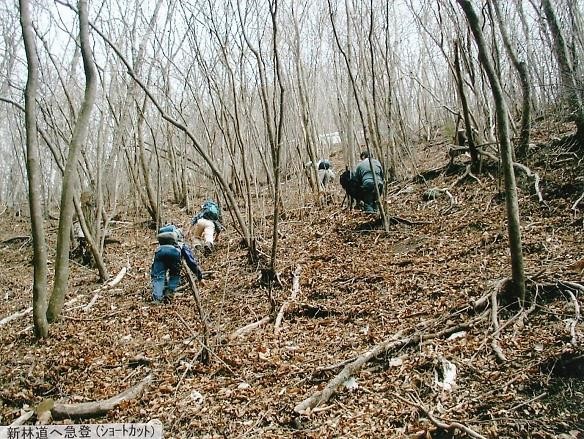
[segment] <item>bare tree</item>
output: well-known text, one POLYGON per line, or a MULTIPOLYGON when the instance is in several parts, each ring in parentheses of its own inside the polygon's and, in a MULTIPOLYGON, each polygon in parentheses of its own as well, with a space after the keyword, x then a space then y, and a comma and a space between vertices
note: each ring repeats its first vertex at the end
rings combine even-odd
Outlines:
POLYGON ((31 227, 33 242, 33 267, 34 271, 33 288, 33 318, 35 334, 39 337, 48 337, 48 323, 46 314, 47 306, 47 251, 45 235, 43 224, 42 205, 39 190, 41 178, 39 159, 39 151, 36 116, 36 97, 38 85, 38 66, 35 39, 32 24, 30 5, 28 0, 20 0, 19 4, 21 25, 26 54, 28 75, 25 93, 25 116, 27 155, 27 172, 29 192, 29 206, 31 218, 31 227))
POLYGON ((492 0, 499 28, 503 41, 505 49, 515 69, 520 80, 522 94, 520 138, 518 144, 517 155, 524 158, 527 153, 528 147, 530 141, 531 115, 531 87, 528 69, 525 62, 520 60, 508 34, 507 28, 500 7, 499 0, 492 0))
POLYGON ((69 146, 68 156, 63 177, 60 210, 59 227, 57 241, 57 247, 55 265, 55 276, 53 288, 47 311, 47 317, 50 322, 56 320, 61 312, 68 284, 69 274, 69 254, 74 206, 73 202, 77 172, 77 164, 79 152, 85 141, 89 125, 91 112, 95 101, 97 82, 95 66, 93 61, 89 37, 88 13, 87 0, 79 0, 78 6, 79 14, 79 36, 86 81, 84 100, 78 116, 69 146))
MULTIPOLYGON (((366 125, 364 114, 358 93, 354 73, 350 64, 350 61, 346 52, 343 48, 340 42, 336 28, 335 21, 335 15, 330 0, 327 0, 328 5, 329 15, 336 44, 344 60, 347 71, 353 91, 358 113, 360 118, 364 134, 367 130, 367 123, 366 125)), ((389 218, 386 216, 384 203, 379 190, 379 183, 377 180, 378 177, 375 172, 372 172, 376 195, 377 202, 379 206, 384 229, 387 231, 389 230, 389 218)), ((368 157, 370 169, 374 169, 374 168, 371 162, 372 156, 369 137, 365 136, 365 143, 369 158, 368 157)))
POLYGON ((554 54, 560 70, 560 81, 563 93, 562 94, 567 101, 570 109, 573 113, 573 118, 576 122, 577 130, 576 136, 580 143, 580 148, 584 147, 584 103, 582 97, 582 87, 577 78, 573 62, 568 50, 564 35, 558 22, 554 8, 550 0, 541 0, 541 4, 553 39, 554 47, 554 54))
POLYGON ((511 255, 512 271, 512 279, 518 297, 523 304, 525 298, 525 279, 520 228, 519 209, 517 197, 517 190, 513 168, 512 149, 509 137, 508 118, 508 112, 500 81, 491 62, 487 46, 483 36, 479 19, 470 0, 457 0, 466 15, 471 30, 478 46, 480 61, 489 79, 497 113, 498 136, 500 144, 502 166, 505 178, 505 189, 509 239, 511 255))

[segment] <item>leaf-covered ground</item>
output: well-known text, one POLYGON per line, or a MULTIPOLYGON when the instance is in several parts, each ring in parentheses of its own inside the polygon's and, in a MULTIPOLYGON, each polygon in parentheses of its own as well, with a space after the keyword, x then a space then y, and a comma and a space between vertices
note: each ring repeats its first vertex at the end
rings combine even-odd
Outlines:
MULTIPOLYGON (((445 424, 457 422, 487 437, 584 437, 584 403, 583 360, 584 326, 581 319, 575 327, 576 345, 572 343, 571 325, 576 313, 569 291, 582 303, 583 292, 558 281, 583 284, 583 202, 577 211, 570 209, 584 190, 584 158, 562 146, 538 145, 525 163, 540 175, 545 205, 539 204, 531 181, 519 176, 523 246, 529 290, 539 292, 535 305, 523 315, 512 301, 499 303, 499 332, 494 329, 490 313, 472 309, 471 302, 493 291, 498 281, 511 275, 504 202, 496 167, 485 166, 484 173, 455 184, 465 167, 430 178, 398 182, 388 187, 387 212, 395 219, 386 233, 371 216, 341 207, 341 189, 333 188, 333 202, 320 208, 309 200, 299 204, 292 190, 286 192, 285 209, 280 228, 278 265, 283 288, 273 291, 280 306, 291 294, 293 271, 300 266, 300 293, 286 313, 280 332, 275 336, 273 321, 231 340, 229 334, 269 314, 268 291, 259 283, 260 272, 249 264, 230 220, 214 254, 200 261, 210 277, 198 288, 211 326, 210 365, 196 360, 201 348, 202 325, 190 289, 181 290, 170 305, 154 306, 149 301, 149 270, 156 240, 143 219, 128 215, 115 222, 111 237, 121 241, 107 246, 107 264, 113 275, 129 263, 131 269, 116 287, 102 292, 89 311, 83 310, 99 287, 95 271, 74 263, 63 318, 51 326, 49 339, 38 343, 33 337, 31 312, 0 325, 0 425, 5 425, 46 398, 79 403, 112 397, 152 373, 155 380, 140 398, 122 403, 107 415, 89 422, 146 422, 156 417, 163 423, 166 437, 446 437, 466 435, 436 427, 429 417, 445 424), (301 415, 293 407, 320 390, 342 370, 345 361, 356 358, 383 341, 421 335, 421 342, 377 356, 345 382, 326 403, 301 415), (470 322, 474 325, 452 337, 430 338, 444 329, 470 322), (452 389, 443 388, 443 363, 457 366, 452 389), (423 195, 429 188, 449 189, 452 200, 445 194, 427 201, 423 195), (506 361, 498 361, 491 343, 496 337, 506 361)), ((26 239, 6 240, 29 235, 28 222, 7 212, 0 216, 0 319, 31 307, 31 245, 26 239)), ((420 148, 420 171, 447 165, 445 144, 420 148)), ((257 225, 260 250, 270 254, 270 218, 257 225)), ((188 214, 168 205, 176 222, 187 223, 188 214)), ((50 248, 54 249, 55 222, 48 221, 50 248)))

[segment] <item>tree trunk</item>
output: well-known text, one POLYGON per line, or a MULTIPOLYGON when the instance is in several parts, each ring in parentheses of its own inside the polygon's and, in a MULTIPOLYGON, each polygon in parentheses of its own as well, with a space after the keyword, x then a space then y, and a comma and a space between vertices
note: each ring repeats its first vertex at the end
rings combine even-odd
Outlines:
POLYGON ((496 107, 498 135, 500 144, 502 166, 505 178, 506 205, 508 220, 508 228, 512 267, 512 277, 517 296, 523 304, 525 298, 525 280, 521 238, 519 212, 515 175, 513 170, 512 149, 509 137, 508 118, 508 112, 500 81, 492 65, 486 43, 484 39, 479 20, 470 0, 457 0, 465 13, 478 47, 480 61, 488 77, 496 107))
POLYGON ((87 0, 79 0, 79 32, 86 82, 84 100, 74 130, 69 147, 68 157, 63 177, 60 210, 60 214, 55 265, 55 278, 52 292, 47 311, 47 317, 50 323, 57 319, 61 312, 68 284, 69 270, 70 233, 74 208, 73 200, 78 164, 78 155, 81 148, 86 139, 92 109, 95 99, 97 83, 94 63, 93 63, 88 30, 88 9, 87 0))
POLYGON ((42 178, 40 166, 40 160, 36 119, 36 96, 38 85, 38 67, 35 38, 32 27, 30 4, 28 0, 20 0, 19 3, 21 24, 28 68, 27 82, 25 92, 25 110, 26 144, 27 149, 26 160, 27 175, 28 179, 29 204, 31 223, 31 230, 33 245, 33 320, 35 334, 39 337, 43 338, 48 336, 48 322, 46 317, 47 299, 47 247, 43 225, 43 220, 41 195, 39 190, 42 178))
POLYGON ((580 148, 584 148, 584 105, 580 94, 581 86, 578 82, 574 69, 573 62, 570 58, 564 36, 559 26, 556 15, 550 0, 541 0, 542 5, 554 43, 554 55, 559 66, 562 95, 567 101, 570 110, 574 112, 574 118, 577 128, 577 137, 580 142, 580 148))
POLYGON ((522 109, 520 135, 517 151, 517 156, 521 158, 526 156, 530 139, 531 111, 531 107, 530 103, 531 97, 531 86, 527 66, 525 62, 520 61, 516 52, 511 43, 500 9, 499 0, 492 0, 498 24, 506 51, 514 67, 517 71, 521 85, 522 97, 522 109))
POLYGON ((474 136, 469 107, 464 89, 464 84, 460 62, 460 54, 459 56, 460 48, 459 42, 457 39, 454 43, 454 66, 456 74, 456 84, 461 102, 465 128, 466 139, 467 139, 473 170, 476 170, 479 162, 478 153, 475 145, 474 136))

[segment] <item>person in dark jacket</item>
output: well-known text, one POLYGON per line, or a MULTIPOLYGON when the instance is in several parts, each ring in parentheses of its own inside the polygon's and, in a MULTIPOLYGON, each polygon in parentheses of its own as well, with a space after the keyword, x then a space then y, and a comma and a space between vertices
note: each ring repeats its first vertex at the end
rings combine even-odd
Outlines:
POLYGON ((203 278, 203 274, 196 259, 188 245, 183 242, 182 231, 174 225, 170 224, 161 228, 157 237, 159 245, 156 249, 151 269, 152 293, 152 298, 154 303, 169 302, 172 298, 174 293, 180 282, 180 276, 183 258, 187 265, 200 282, 203 278))
POLYGON ((376 213, 378 208, 377 203, 377 194, 375 184, 376 182, 380 196, 383 192, 384 176, 382 165, 377 159, 369 158, 369 151, 363 151, 360 155, 361 160, 357 165, 351 178, 359 191, 359 197, 363 204, 363 211, 370 213, 376 213))

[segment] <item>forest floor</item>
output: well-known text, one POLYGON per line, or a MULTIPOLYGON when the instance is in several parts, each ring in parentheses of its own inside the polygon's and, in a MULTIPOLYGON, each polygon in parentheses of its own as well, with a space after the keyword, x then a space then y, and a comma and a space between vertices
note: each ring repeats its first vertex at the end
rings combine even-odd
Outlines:
MULTIPOLYGON (((139 397, 125 401, 102 417, 75 422, 108 423, 161 421, 167 438, 206 437, 347 437, 510 437, 584 437, 584 306, 575 325, 575 303, 582 305, 582 289, 584 262, 584 200, 573 211, 572 206, 584 191, 584 158, 563 146, 552 146, 535 133, 536 147, 524 163, 540 175, 544 205, 538 202, 532 181, 520 176, 519 199, 526 275, 530 293, 537 292, 537 299, 522 310, 514 301, 500 297, 496 330, 490 309, 473 309, 472 302, 495 291, 511 271, 504 198, 500 194, 502 182, 493 167, 459 182, 465 157, 455 158, 459 166, 428 178, 397 182, 388 187, 386 210, 394 219, 386 233, 372 216, 341 207, 341 187, 332 189, 334 201, 322 207, 288 202, 280 225, 278 263, 282 287, 273 291, 279 306, 289 298, 296 268, 300 287, 297 298, 290 303, 279 332, 275 335, 273 320, 238 337, 228 337, 236 330, 269 315, 268 291, 259 282, 259 271, 250 264, 226 211, 227 229, 218 242, 215 254, 200 260, 209 277, 198 288, 210 326, 210 362, 206 365, 198 360, 203 327, 189 288, 178 292, 171 304, 156 306, 150 302, 149 270, 155 246, 154 233, 143 220, 128 216, 115 223, 111 237, 121 242, 108 245, 106 259, 113 276, 129 263, 130 270, 117 286, 102 291, 90 309, 84 310, 99 288, 95 271, 73 263, 63 318, 50 327, 50 338, 39 343, 33 337, 31 312, 0 325, 0 425, 6 425, 47 398, 75 403, 104 399, 118 394, 152 373, 153 381, 139 397), (349 361, 392 339, 393 343, 341 382, 329 399, 313 409, 297 413, 293 408, 327 386, 349 361), (423 195, 430 188, 449 189, 436 199, 427 200, 423 195), (456 422, 468 428, 468 433, 443 428, 456 422)), ((30 234, 28 223, 6 212, 0 216, 0 320, 31 307, 32 248, 27 238, 30 234)), ((419 147, 419 171, 448 165, 445 143, 419 147)), ((257 234, 261 250, 270 254, 269 221, 257 234)), ((50 250, 54 248, 56 222, 47 223, 50 250)), ((178 221, 186 224, 188 215, 171 206, 178 221)))

